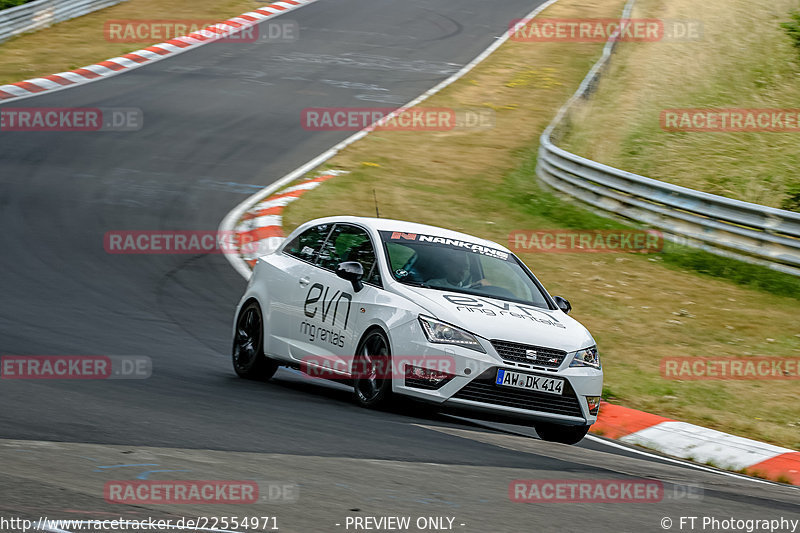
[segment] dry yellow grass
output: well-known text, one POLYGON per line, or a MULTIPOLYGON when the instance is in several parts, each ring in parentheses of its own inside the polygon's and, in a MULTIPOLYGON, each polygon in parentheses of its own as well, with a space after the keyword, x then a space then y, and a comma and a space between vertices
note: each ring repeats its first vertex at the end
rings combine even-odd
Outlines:
POLYGON ((703 40, 694 42, 621 43, 596 93, 574 113, 571 131, 562 146, 595 160, 655 178, 725 196, 776 207, 782 207, 790 187, 800 187, 797 171, 800 161, 798 133, 678 133, 662 131, 659 124, 660 111, 673 108, 797 108, 800 100, 800 62, 791 41, 779 24, 789 20, 789 11, 800 8, 799 0, 718 0, 699 2, 691 0, 638 0, 633 17, 691 20, 702 23, 703 40))
MULTIPOLYGON (((749 355, 800 356, 800 304, 797 300, 754 292, 728 283, 665 268, 656 257, 577 254, 521 254, 552 293, 566 296, 574 305, 574 316, 591 329, 599 344, 605 365, 607 394, 624 405, 795 448, 800 448, 800 418, 794 405, 800 390, 800 382, 675 382, 661 379, 658 364, 664 356, 745 356, 749 355)), ((287 208, 285 222, 288 231, 310 218, 338 214, 374 216, 373 188, 377 193, 382 216, 433 224, 463 231, 503 243, 512 229, 557 227, 550 218, 526 210, 525 195, 538 190, 528 173, 515 170, 526 164, 542 130, 583 77, 601 50, 597 44, 540 44, 509 42, 470 74, 424 104, 431 107, 484 107, 496 109, 497 126, 491 130, 439 132, 375 132, 347 149, 328 163, 331 167, 351 171, 310 192, 287 208)), ((561 0, 542 15, 549 17, 605 17, 619 15, 623 1, 587 0, 561 0)))
POLYGON ((250 0, 129 0, 120 4, 35 32, 19 36, 0 44, 0 85, 78 68, 137 50, 156 43, 115 43, 107 41, 104 35, 104 27, 107 20, 184 20, 224 20, 267 4, 250 0))

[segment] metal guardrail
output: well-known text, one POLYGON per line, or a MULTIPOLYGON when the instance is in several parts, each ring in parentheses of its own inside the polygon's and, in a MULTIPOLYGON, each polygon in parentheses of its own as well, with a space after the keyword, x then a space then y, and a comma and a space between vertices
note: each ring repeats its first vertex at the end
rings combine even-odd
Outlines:
POLYGON ((126 0, 38 0, 11 8, 0 10, 0 43, 16 35, 44 28, 56 23, 84 15, 94 11, 120 3, 126 0))
MULTIPOLYGON (((536 173, 541 181, 553 188, 598 208, 653 227, 663 231, 666 239, 713 253, 767 266, 778 271, 800 276, 800 213, 777 209, 706 193, 667 183, 611 167, 573 154, 556 146, 551 138, 576 100, 587 97, 593 89, 615 46, 615 41, 610 38, 605 47, 601 59, 596 63, 572 98, 560 109, 556 117, 541 136, 536 173)), ((621 18, 628 19, 633 6, 632 0, 626 6, 621 18)))

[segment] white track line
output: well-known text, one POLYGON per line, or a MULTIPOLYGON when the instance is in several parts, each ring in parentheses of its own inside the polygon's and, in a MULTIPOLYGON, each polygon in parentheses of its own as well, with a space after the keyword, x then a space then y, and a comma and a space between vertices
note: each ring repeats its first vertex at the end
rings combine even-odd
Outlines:
MULTIPOLYGON (((339 151, 367 135, 374 128, 373 124, 349 137, 335 146, 246 199, 229 212, 219 225, 220 234, 227 235, 235 231, 237 222, 249 208, 283 187, 319 166, 336 155, 339 151)), ((442 90, 468 73, 510 38, 512 31, 510 27, 505 33, 473 60, 459 71, 386 117, 384 120, 420 103, 442 90)), ((629 452, 699 470, 764 484, 774 485, 776 483, 744 475, 703 466, 683 460, 675 459, 644 451, 591 435, 587 435, 587 439, 609 446, 629 451, 629 452)), ((250 278, 252 272, 248 265, 239 254, 225 254, 232 267, 246 279, 250 278)), ((559 0, 549 0, 525 16, 524 21, 533 18, 559 0)), ((632 2, 629 3, 625 10, 629 13, 632 2)))
MULTIPOLYGON (((221 235, 226 235, 235 230, 236 223, 251 206, 275 192, 282 187, 309 172, 333 157, 344 148, 366 136, 373 128, 375 123, 354 134, 295 170, 287 174, 255 194, 247 198, 227 214, 220 224, 219 231, 221 235)), ((441 82, 418 97, 381 120, 386 120, 406 110, 419 104, 461 78, 489 56, 510 38, 513 29, 510 28, 491 45, 469 63, 456 73, 441 82)), ((236 271, 246 279, 250 277, 251 271, 244 259, 238 254, 224 254, 236 271)), ((559 0, 548 0, 523 18, 530 20, 559 0)))
POLYGON ((587 435, 585 438, 598 443, 648 457, 684 466, 703 471, 763 484, 783 486, 800 490, 800 487, 796 487, 792 485, 781 484, 732 472, 721 470, 700 465, 684 460, 676 459, 652 453, 629 446, 618 443, 614 441, 598 437, 594 435, 587 435))

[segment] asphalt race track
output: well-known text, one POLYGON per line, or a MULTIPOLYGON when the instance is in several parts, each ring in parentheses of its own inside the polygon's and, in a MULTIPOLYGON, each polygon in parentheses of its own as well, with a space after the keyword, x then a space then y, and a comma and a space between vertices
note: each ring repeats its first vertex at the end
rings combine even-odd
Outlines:
MULTIPOLYGON (((473 532, 574 531, 621 532, 663 531, 661 518, 687 516, 754 519, 800 518, 800 492, 791 488, 698 469, 586 440, 578 447, 557 445, 412 408, 402 412, 372 412, 355 407, 346 388, 311 381, 284 370, 270 383, 247 382, 234 376, 229 357, 233 309, 246 284, 221 255, 114 255, 104 252, 103 234, 116 230, 215 230, 226 213, 245 198, 349 136, 352 132, 311 132, 300 127, 302 108, 394 106, 407 102, 457 71, 501 35, 511 19, 522 17, 537 5, 529 0, 323 0, 285 15, 300 24, 300 39, 293 43, 215 43, 102 81, 0 107, 136 107, 144 111, 144 128, 135 132, 0 133, 0 355, 144 355, 153 359, 153 376, 144 380, 74 381, 0 380, 0 516, 73 518, 275 515, 281 531, 345 531, 346 516, 450 516, 455 530, 473 532), (239 506, 120 505, 104 502, 103 484, 110 479, 134 479, 153 470, 188 472, 191 479, 262 479, 299 485, 297 501, 239 506), (665 500, 657 503, 579 503, 527 504, 510 502, 508 488, 513 479, 651 479, 665 482, 665 500), (679 487, 700 489, 687 498, 679 487)), ((168 473, 150 473, 149 479, 172 479, 168 473)))

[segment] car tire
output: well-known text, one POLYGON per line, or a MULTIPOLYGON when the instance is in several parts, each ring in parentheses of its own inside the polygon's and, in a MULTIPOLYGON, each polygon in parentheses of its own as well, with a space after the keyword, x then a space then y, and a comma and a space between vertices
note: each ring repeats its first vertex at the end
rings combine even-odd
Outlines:
POLYGON ((257 380, 267 380, 273 376, 278 367, 277 362, 266 357, 264 353, 264 337, 263 316, 259 304, 253 300, 243 306, 237 318, 232 351, 232 361, 234 369, 240 377, 257 380))
POLYGON ((589 425, 581 426, 570 426, 544 422, 534 423, 534 428, 541 439, 545 441, 556 442, 571 445, 577 444, 585 437, 590 427, 589 425))
POLYGON ((390 403, 392 383, 391 356, 388 339, 381 329, 373 329, 366 334, 359 344, 353 362, 352 373, 355 399, 360 406, 367 408, 384 408, 390 403))

